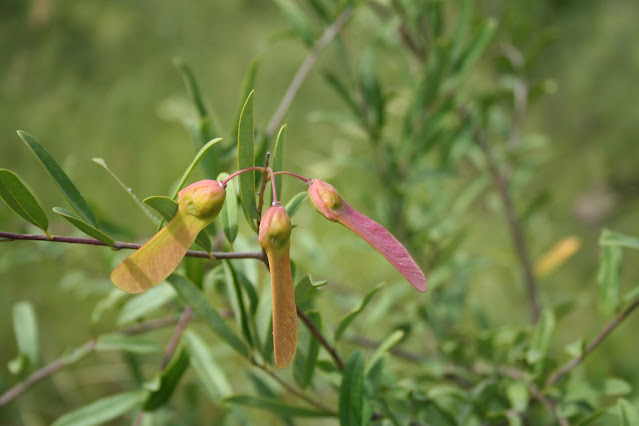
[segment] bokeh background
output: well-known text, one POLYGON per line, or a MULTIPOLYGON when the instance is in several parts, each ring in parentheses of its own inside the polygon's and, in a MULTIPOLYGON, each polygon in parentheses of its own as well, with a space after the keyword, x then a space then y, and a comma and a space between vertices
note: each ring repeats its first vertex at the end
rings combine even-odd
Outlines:
MULTIPOLYGON (((256 0, 200 2, 145 1, 67 2, 56 0, 5 0, 0 3, 0 168, 9 168, 22 177, 45 207, 64 206, 63 198, 14 131, 20 128, 35 136, 54 155, 111 229, 136 232, 141 242, 155 231, 115 182, 91 158, 100 157, 141 197, 166 194, 195 154, 193 142, 175 117, 192 111, 181 77, 171 61, 180 56, 194 71, 217 123, 229 140, 245 72, 255 58, 262 57, 256 82, 255 123, 264 128, 297 68, 309 51, 297 40, 281 36, 289 24, 274 3, 256 0)), ((543 296, 573 301, 577 308, 561 319, 563 332, 555 337, 563 342, 594 335, 602 326, 596 312, 597 239, 603 226, 632 235, 639 235, 639 44, 639 3, 632 0, 593 1, 549 0, 535 2, 486 0, 478 2, 480 13, 500 20, 496 39, 477 71, 491 75, 491 60, 501 42, 537 51, 527 75, 546 80, 550 92, 526 111, 525 131, 539 135, 547 145, 530 191, 549 193, 543 216, 534 222, 528 241, 533 258, 538 258, 562 237, 575 236, 582 242, 576 255, 541 284, 543 296)), ((15 382, 5 366, 16 354, 10 311, 15 302, 28 299, 35 305, 40 325, 43 360, 55 359, 68 347, 82 343, 96 331, 87 323, 95 303, 109 290, 108 275, 114 256, 106 249, 24 242, 0 244, 0 390, 15 382)), ((331 181, 351 203, 375 218, 374 186, 379 181, 346 157, 366 156, 369 148, 330 125, 312 120, 315 110, 346 109, 320 75, 336 53, 328 49, 308 77, 284 120, 288 125, 285 169, 331 181)), ((297 257, 315 276, 346 287, 365 270, 375 275, 370 281, 402 282, 396 272, 382 265, 376 255, 354 240, 336 242, 343 232, 326 224, 306 205, 298 215, 300 240, 297 257), (321 256, 307 248, 322 246, 321 256)), ((503 277, 513 273, 502 265, 515 262, 503 218, 479 207, 465 219, 472 231, 464 244, 469 252, 492 256, 499 260, 471 280, 470 295, 495 307, 493 315, 500 320, 524 323, 527 316, 521 288, 502 289, 503 277)), ((31 417, 22 413, 24 424, 44 424, 61 414, 60 407, 72 408, 103 395, 117 385, 118 368, 112 359, 91 359, 70 372, 62 372, 23 395, 16 404, 34 409, 31 417)), ((590 371, 616 374, 639 386, 635 339, 639 317, 630 318, 586 363, 590 371)), ((36 233, 1 203, 0 230, 36 233)), ((353 51, 374 31, 365 14, 356 16, 359 32, 346 30, 353 51)), ((638 253, 626 252, 623 275, 626 288, 636 285, 639 272, 638 253)), ((49 213, 51 234, 76 235, 68 224, 49 213)), ((392 75, 393 66, 379 68, 392 75)), ((492 85, 490 77, 479 81, 492 85)))

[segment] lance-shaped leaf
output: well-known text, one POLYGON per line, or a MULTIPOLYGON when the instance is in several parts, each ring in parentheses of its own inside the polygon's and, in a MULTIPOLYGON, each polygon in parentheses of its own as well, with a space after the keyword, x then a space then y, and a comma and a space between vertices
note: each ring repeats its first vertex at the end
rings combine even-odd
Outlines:
POLYGON ((290 235, 292 227, 289 215, 283 206, 273 206, 266 211, 260 225, 258 241, 260 245, 266 252, 269 262, 272 288, 273 310, 273 325, 274 353, 276 365, 281 368, 285 368, 289 366, 295 354, 298 336, 296 307, 294 293, 295 293, 291 271, 289 251, 290 247, 290 235))
POLYGON ((111 274, 111 280, 119 288, 130 293, 138 293, 149 289, 163 281, 175 270, 201 230, 215 219, 221 210, 226 194, 224 189, 217 181, 209 180, 203 180, 190 185, 179 192, 178 197, 178 209, 174 217, 150 240, 139 249, 123 261, 111 274))
POLYGON ((315 209, 329 220, 340 223, 353 231, 365 240, 380 253, 420 292, 426 291, 426 280, 424 274, 404 246, 385 228, 373 220, 355 210, 345 202, 333 186, 321 180, 315 179, 309 185, 309 195, 315 209))
POLYGON ((49 236, 47 231, 48 227, 48 219, 44 212, 33 195, 22 182, 18 176, 10 170, 0 169, 0 196, 11 210, 24 219, 43 230, 49 236))

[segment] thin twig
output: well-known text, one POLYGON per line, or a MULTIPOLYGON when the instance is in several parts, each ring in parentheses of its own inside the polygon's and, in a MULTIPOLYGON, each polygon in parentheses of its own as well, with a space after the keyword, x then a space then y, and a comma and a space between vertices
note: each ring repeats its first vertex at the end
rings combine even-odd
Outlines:
MULTIPOLYGON (((15 385, 0 396, 0 408, 20 395, 30 387, 72 363, 96 349, 98 341, 98 337, 87 342, 75 350, 73 360, 68 356, 63 356, 55 360, 36 371, 24 380, 15 385)), ((165 327, 175 323, 176 318, 160 318, 126 328, 116 332, 120 334, 131 335, 139 334, 156 329, 165 327)))
POLYGON ((342 371, 344 370, 344 364, 342 360, 334 347, 329 343, 309 317, 297 306, 297 315, 306 326, 313 335, 319 342, 328 352, 333 359, 339 370, 342 371))
POLYGON ((162 361, 160 366, 160 370, 164 370, 173 356, 188 322, 190 319, 193 311, 190 305, 187 305, 184 309, 173 334, 165 350, 162 361))
MULTIPOLYGON (((132 249, 136 250, 140 248, 142 244, 129 243, 125 242, 117 242, 112 246, 96 239, 58 236, 54 236, 50 239, 45 235, 19 234, 0 231, 0 242, 5 241, 11 241, 26 240, 35 241, 58 242, 76 244, 80 244, 110 247, 115 250, 124 249, 132 249)), ((264 257, 261 251, 249 252, 211 252, 188 250, 185 256, 188 257, 211 259, 211 257, 215 259, 247 259, 251 258, 263 261, 264 257)))
POLYGON ((540 311, 537 284, 535 279, 531 259, 524 238, 522 229, 517 217, 504 175, 500 171, 492 151, 486 142, 484 136, 478 131, 475 135, 475 139, 478 144, 484 153, 489 173, 503 204, 509 228, 513 242, 524 272, 524 280, 527 297, 527 301, 532 321, 536 323, 539 319, 540 311))
POLYGON ((608 335, 628 317, 639 304, 639 297, 636 297, 626 308, 607 324, 599 334, 592 340, 588 344, 584 349, 581 355, 571 360, 560 367, 553 372, 546 381, 545 386, 549 387, 553 385, 561 378, 584 361, 584 360, 608 335))
POLYGON ((341 30, 353 13, 353 7, 347 6, 340 14, 332 25, 326 29, 322 36, 318 39, 313 48, 299 68, 284 95, 276 111, 273 115, 268 124, 266 130, 266 135, 270 138, 274 133, 287 112, 302 84, 317 60, 320 54, 331 42, 341 30))

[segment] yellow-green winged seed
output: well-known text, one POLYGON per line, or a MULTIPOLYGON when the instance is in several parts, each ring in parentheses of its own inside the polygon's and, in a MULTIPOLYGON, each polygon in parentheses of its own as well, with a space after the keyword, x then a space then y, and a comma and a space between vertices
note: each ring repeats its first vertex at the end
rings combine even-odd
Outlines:
POLYGON ((226 191, 216 180, 203 180, 192 184, 181 190, 178 194, 178 209, 175 215, 168 224, 139 249, 124 260, 111 274, 111 280, 119 288, 130 293, 139 293, 147 290, 163 281, 175 270, 201 230, 213 221, 218 215, 224 203, 226 191))

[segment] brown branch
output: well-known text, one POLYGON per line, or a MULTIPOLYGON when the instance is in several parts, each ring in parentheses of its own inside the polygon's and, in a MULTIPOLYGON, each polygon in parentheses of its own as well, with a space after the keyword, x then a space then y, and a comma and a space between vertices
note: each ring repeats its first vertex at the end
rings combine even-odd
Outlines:
POLYGON ((317 41, 308 55, 296 73, 285 93, 276 111, 273 115, 268 124, 266 130, 266 135, 270 138, 275 132, 278 126, 286 114, 296 95, 302 84, 317 60, 320 54, 332 41, 342 29, 353 13, 353 7, 347 6, 340 14, 332 25, 326 29, 322 35, 317 41))
MULTIPOLYGON (((67 356, 63 356, 55 360, 36 371, 24 380, 15 385, 0 396, 0 407, 4 406, 27 390, 28 388, 76 361, 96 349, 98 341, 98 337, 85 343, 77 349, 72 359, 67 356)), ((175 318, 162 318, 153 320, 120 330, 117 333, 128 335, 140 334, 149 331, 167 326, 175 323, 175 318)))
POLYGON ((540 314, 540 310, 537 284, 534 275, 532 263, 524 238, 522 229, 516 214, 512 200, 508 190, 506 179, 499 169, 495 158, 492 151, 486 142, 484 136, 479 131, 475 133, 475 139, 482 150, 486 159, 488 171, 500 197, 504 208, 509 228, 514 245, 524 272, 524 281, 529 311, 533 322, 537 322, 540 314))
POLYGON ((584 361, 584 360, 609 334, 618 326, 622 323, 624 319, 630 315, 639 305, 639 297, 636 297, 626 308, 607 324, 597 336, 587 344, 581 355, 572 359, 557 369, 550 375, 545 384, 546 388, 553 385, 561 378, 584 361))
POLYGON ((188 322, 190 319, 193 311, 190 305, 187 305, 184 309, 173 334, 165 350, 161 363, 160 370, 164 370, 168 364, 172 357, 175 351, 188 322))
POLYGON ((344 371, 344 364, 342 360, 334 347, 329 343, 309 317, 297 306, 297 314, 300 319, 307 327, 312 334, 327 351, 334 361, 340 371, 344 371))
MULTIPOLYGON (((132 249, 136 250, 140 248, 142 244, 129 243, 125 242, 117 242, 112 246, 96 239, 58 236, 53 236, 49 238, 45 235, 19 234, 0 231, 0 242, 24 240, 35 241, 57 242, 75 244, 80 244, 110 247, 115 250, 124 249, 132 249)), ((263 261, 265 257, 261 251, 249 252, 211 252, 188 250, 185 256, 190 257, 210 259, 247 259, 251 258, 263 261)))

